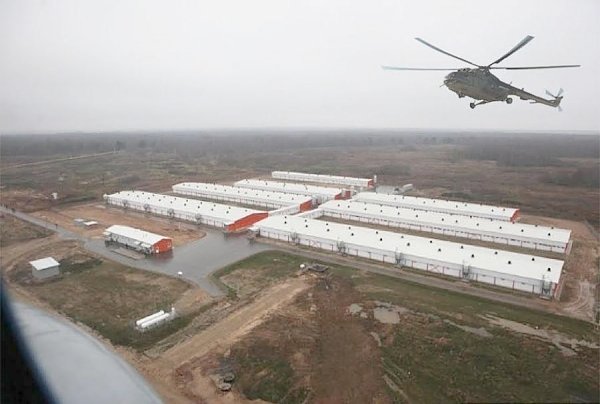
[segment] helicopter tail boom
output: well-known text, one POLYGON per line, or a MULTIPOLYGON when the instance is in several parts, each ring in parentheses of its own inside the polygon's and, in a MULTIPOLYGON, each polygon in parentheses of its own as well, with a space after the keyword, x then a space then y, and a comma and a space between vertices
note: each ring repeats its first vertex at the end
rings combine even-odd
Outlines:
POLYGON ((559 108, 560 110, 560 104, 563 98, 562 93, 564 93, 562 89, 555 95, 546 90, 546 94, 552 97, 552 99, 546 99, 527 92, 522 89, 518 89, 513 87, 511 93, 516 96, 523 100, 528 100, 532 103, 538 103, 552 107, 559 108))

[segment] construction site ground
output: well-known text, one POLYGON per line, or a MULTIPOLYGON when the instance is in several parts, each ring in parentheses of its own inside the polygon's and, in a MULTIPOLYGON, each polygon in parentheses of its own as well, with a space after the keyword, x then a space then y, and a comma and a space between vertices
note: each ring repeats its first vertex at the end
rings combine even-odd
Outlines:
POLYGON ((258 399, 273 402, 405 402, 490 401, 598 400, 598 343, 594 326, 590 323, 442 290, 344 266, 330 264, 326 274, 300 273, 299 267, 307 258, 279 252, 264 252, 232 266, 217 277, 235 291, 241 283, 264 284, 263 290, 244 293, 243 304, 209 326, 156 355, 137 358, 134 362, 164 396, 180 402, 245 402, 258 399), (215 381, 224 370, 233 370, 236 377, 232 392, 220 392, 215 381))

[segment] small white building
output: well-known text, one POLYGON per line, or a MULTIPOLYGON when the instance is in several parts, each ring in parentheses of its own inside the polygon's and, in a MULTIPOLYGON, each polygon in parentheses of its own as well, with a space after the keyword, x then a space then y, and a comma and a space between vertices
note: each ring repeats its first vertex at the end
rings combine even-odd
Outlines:
POLYGON ((113 242, 146 254, 157 254, 170 251, 172 250, 172 239, 164 236, 138 229, 127 226, 119 225, 113 225, 106 229, 103 234, 107 242, 113 242))
POLYGON ((32 275, 34 279, 41 280, 47 279, 56 276, 60 274, 59 268, 60 264, 54 258, 50 257, 44 258, 29 262, 32 267, 32 275))

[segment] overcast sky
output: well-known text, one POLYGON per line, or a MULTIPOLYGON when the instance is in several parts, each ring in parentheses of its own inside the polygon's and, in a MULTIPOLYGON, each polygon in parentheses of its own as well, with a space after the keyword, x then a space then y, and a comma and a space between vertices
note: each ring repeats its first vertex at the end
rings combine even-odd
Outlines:
POLYGON ((303 127, 573 130, 600 130, 600 0, 411 1, 343 0, 164 1, 0 0, 0 133, 262 127, 303 127), (553 108, 517 100, 511 105, 496 103, 470 110, 468 100, 440 87, 446 72, 402 72, 382 71, 380 64, 431 67, 467 67, 461 62, 438 53, 413 40, 417 36, 475 63, 486 64, 501 56, 528 34, 536 38, 501 65, 583 64, 582 68, 532 71, 496 71, 499 78, 542 96, 545 90, 565 89, 562 114, 553 108))

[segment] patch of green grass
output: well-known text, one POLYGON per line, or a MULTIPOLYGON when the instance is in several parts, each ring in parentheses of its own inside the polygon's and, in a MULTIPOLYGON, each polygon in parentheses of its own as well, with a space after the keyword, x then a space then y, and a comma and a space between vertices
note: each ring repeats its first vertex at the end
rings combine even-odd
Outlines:
POLYGON ((382 348, 384 370, 407 395, 419 402, 526 402, 565 402, 579 399, 592 402, 599 400, 598 391, 597 373, 590 364, 589 358, 574 357, 566 358, 552 345, 544 342, 525 338, 506 331, 494 329, 494 338, 482 338, 441 322, 426 322, 407 321, 394 328, 393 343, 382 348))
POLYGON ((62 273, 59 278, 42 283, 29 285, 29 290, 40 299, 68 317, 93 329, 116 345, 128 346, 140 350, 147 349, 158 341, 186 326, 192 320, 196 313, 178 317, 156 328, 143 333, 134 329, 135 320, 162 309, 169 310, 172 305, 190 286, 179 280, 125 267, 121 265, 102 261, 91 257, 83 261, 79 256, 76 260, 67 259, 62 261, 61 266, 62 273))
POLYGON ((71 257, 60 261, 60 270, 61 274, 73 274, 85 271, 101 265, 103 261, 94 257, 86 257, 83 261, 75 260, 71 257))
POLYGON ((307 261, 307 259, 278 251, 268 251, 256 254, 230 265, 216 271, 210 275, 211 279, 231 298, 238 298, 237 293, 235 289, 223 282, 222 278, 228 275, 234 274, 238 271, 252 270, 257 272, 257 278, 253 279, 260 284, 266 285, 271 284, 292 274, 299 269, 300 264, 307 261))
MULTIPOLYGON (((593 324, 572 318, 492 301, 486 299, 422 285, 383 275, 370 273, 362 276, 351 276, 352 272, 347 269, 340 271, 334 267, 335 272, 343 276, 350 276, 356 286, 365 285, 377 288, 365 293, 371 299, 388 301, 401 306, 417 311, 436 314, 444 317, 455 316, 460 316, 463 322, 476 327, 487 325, 487 321, 480 317, 489 314, 543 328, 550 328, 567 334, 573 337, 595 341, 597 335, 593 324)), ((354 271, 354 275, 359 272, 354 271)))
POLYGON ((51 235, 52 231, 20 220, 10 215, 6 214, 0 221, 0 246, 5 247, 18 243, 34 239, 47 237, 51 235))
POLYGON ((246 352, 244 356, 236 356, 238 362, 236 366, 236 374, 239 375, 237 383, 239 387, 243 392, 246 398, 251 400, 260 399, 272 402, 294 402, 302 396, 300 392, 287 395, 293 387, 293 371, 289 363, 284 360, 267 345, 258 343, 252 346, 250 350, 246 352), (285 397, 289 397, 289 400, 284 400, 285 397))

